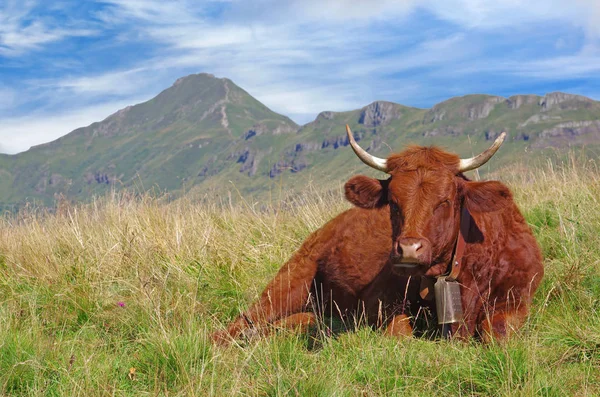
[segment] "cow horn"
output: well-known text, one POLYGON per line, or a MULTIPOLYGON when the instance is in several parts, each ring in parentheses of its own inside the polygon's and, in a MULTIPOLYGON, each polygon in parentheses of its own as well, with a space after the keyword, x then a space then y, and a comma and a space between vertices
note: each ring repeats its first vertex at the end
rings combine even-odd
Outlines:
POLYGON ((459 165, 459 172, 464 172, 475 169, 481 166, 487 162, 496 152, 502 144, 506 136, 506 132, 502 132, 500 135, 489 148, 480 154, 474 157, 466 159, 461 159, 459 165))
POLYGON ((358 157, 367 165, 380 171, 388 173, 387 163, 386 159, 379 158, 372 155, 368 153, 358 145, 354 138, 349 126, 346 124, 346 130, 348 137, 349 142, 352 148, 358 157))

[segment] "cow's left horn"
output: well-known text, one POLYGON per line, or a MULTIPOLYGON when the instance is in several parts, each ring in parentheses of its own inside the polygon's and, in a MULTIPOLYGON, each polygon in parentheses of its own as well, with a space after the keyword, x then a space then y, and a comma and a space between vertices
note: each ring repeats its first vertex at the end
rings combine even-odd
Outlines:
POLYGON ((464 172, 475 169, 481 166, 487 162, 496 152, 502 144, 506 136, 506 132, 502 132, 500 135, 490 147, 482 153, 474 157, 466 159, 461 159, 459 165, 459 172, 464 172))
POLYGON ((387 160, 373 156, 368 153, 358 145, 354 138, 349 126, 347 124, 346 129, 348 137, 349 142, 352 148, 358 157, 366 164, 371 167, 383 172, 388 172, 387 164, 387 160))

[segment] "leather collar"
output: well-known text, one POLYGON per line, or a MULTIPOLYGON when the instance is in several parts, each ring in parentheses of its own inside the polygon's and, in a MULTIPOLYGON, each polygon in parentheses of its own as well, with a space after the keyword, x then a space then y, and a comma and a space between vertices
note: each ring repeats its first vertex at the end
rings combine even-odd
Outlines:
MULTIPOLYGON (((471 226, 471 216, 468 210, 462 204, 461 209, 461 217, 459 225, 459 231, 453 254, 452 259, 448 265, 447 270, 444 274, 436 277, 444 277, 448 281, 456 281, 460 273, 462 267, 464 254, 466 246, 466 237, 471 226)), ((423 300, 433 300, 433 291, 434 277, 421 277, 420 295, 423 300)))

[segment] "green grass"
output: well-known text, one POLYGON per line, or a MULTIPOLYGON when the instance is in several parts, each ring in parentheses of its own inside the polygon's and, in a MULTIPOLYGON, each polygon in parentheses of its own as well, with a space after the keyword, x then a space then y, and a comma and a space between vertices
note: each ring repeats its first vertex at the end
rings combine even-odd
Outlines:
POLYGON ((60 203, 53 213, 26 207, 18 215, 0 219, 0 395, 132 395, 371 396, 382 395, 431 396, 448 395, 507 396, 600 396, 600 175, 595 163, 579 161, 560 166, 548 165, 534 170, 504 171, 501 177, 512 187, 516 198, 543 249, 547 273, 536 295, 529 321, 509 342, 485 345, 476 342, 436 341, 414 338, 396 341, 366 327, 334 337, 285 333, 218 348, 209 343, 208 334, 222 327, 254 300, 275 272, 308 235, 346 207, 340 192, 324 194, 308 190, 292 202, 243 202, 193 203, 184 198, 166 205, 160 198, 116 193, 79 207, 60 203))

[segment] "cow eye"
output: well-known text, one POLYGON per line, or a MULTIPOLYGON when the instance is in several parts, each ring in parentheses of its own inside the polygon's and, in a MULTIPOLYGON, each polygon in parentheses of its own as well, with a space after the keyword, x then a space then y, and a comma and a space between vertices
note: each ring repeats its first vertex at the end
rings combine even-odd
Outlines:
POLYGON ((450 206, 450 202, 449 200, 445 200, 441 202, 435 207, 434 211, 437 211, 438 209, 445 208, 450 206))

